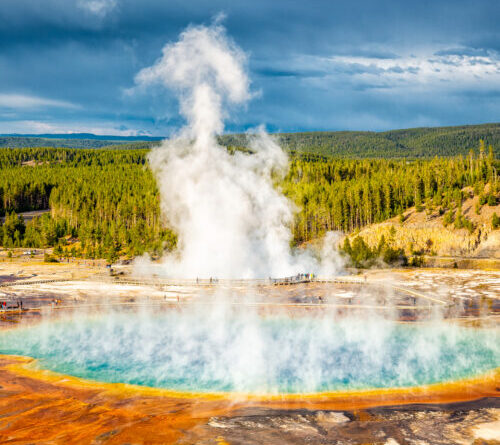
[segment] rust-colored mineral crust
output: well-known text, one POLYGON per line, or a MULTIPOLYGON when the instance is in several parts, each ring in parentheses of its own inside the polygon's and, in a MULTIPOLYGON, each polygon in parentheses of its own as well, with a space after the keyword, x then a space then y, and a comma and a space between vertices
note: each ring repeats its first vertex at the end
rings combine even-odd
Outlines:
POLYGON ((211 418, 220 417, 229 418, 241 409, 281 410, 329 410, 354 411, 379 406, 414 404, 438 404, 469 401, 499 396, 500 368, 478 378, 417 388, 302 395, 294 395, 267 397, 217 394, 186 394, 157 389, 136 387, 132 385, 96 383, 35 369, 33 359, 9 356, 0 356, 0 443, 72 444, 91 443, 121 444, 126 443, 162 444, 177 442, 194 430, 208 423, 211 418))

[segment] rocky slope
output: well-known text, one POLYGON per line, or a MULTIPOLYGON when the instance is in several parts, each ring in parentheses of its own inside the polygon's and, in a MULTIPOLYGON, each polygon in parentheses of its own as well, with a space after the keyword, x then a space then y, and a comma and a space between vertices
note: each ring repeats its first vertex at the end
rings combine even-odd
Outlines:
POLYGON ((433 256, 448 256, 472 258, 489 258, 500 259, 500 230, 492 228, 492 217, 494 212, 500 217, 500 204, 493 206, 483 205, 478 209, 479 197, 473 196, 465 200, 462 205, 462 215, 473 224, 473 231, 466 228, 456 228, 454 223, 444 225, 445 214, 440 214, 439 209, 424 209, 419 212, 413 207, 404 212, 404 222, 399 216, 380 223, 371 225, 349 236, 351 240, 360 235, 371 248, 377 246, 383 236, 391 247, 404 250, 405 254, 410 255, 417 253, 433 256))

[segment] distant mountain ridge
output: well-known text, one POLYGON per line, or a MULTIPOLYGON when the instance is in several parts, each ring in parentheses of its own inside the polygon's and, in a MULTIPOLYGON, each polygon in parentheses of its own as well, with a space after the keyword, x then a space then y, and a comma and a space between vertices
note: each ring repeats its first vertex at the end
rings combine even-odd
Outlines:
MULTIPOLYGON (((428 158, 436 156, 448 156, 467 155, 471 149, 477 150, 480 138, 485 141, 486 146, 491 145, 497 157, 500 157, 500 123, 487 123, 489 124, 455 126, 449 127, 427 127, 376 132, 362 131, 326 131, 291 133, 277 133, 273 135, 281 146, 291 152, 343 158, 428 158)), ((0 135, 0 147, 58 147, 95 149, 102 148, 147 149, 157 144, 163 137, 139 136, 104 136, 85 133, 67 134, 19 135, 0 135)), ((248 136, 244 134, 226 134, 219 136, 219 142, 225 146, 238 147, 248 147, 248 136)))
POLYGON ((8 135, 0 135, 0 148, 20 148, 43 147, 65 148, 88 149, 115 148, 131 149, 138 148, 150 148, 154 145, 157 145, 162 138, 154 139, 136 139, 136 136, 131 139, 127 139, 123 137, 116 137, 116 139, 107 139, 108 136, 88 135, 93 137, 84 138, 82 137, 73 137, 57 138, 61 135, 43 135, 47 137, 23 135, 16 136, 8 135))
MULTIPOLYGON (((488 123, 490 124, 456 126, 450 127, 427 127, 386 131, 382 132, 354 131, 320 132, 284 133, 276 134, 276 138, 281 146, 291 151, 344 158, 428 158, 436 156, 448 156, 467 155, 471 149, 477 150, 480 138, 485 141, 486 146, 492 145, 496 156, 500 156, 500 123, 488 123)), ((247 135, 224 135, 219 138, 224 145, 245 146, 247 135)))
POLYGON ((0 134, 0 137, 8 137, 31 138, 54 139, 85 139, 94 140, 117 141, 156 141, 164 139, 166 137, 156 136, 158 137, 144 135, 134 136, 110 135, 98 135, 91 133, 62 133, 56 134, 48 133, 46 134, 0 134))

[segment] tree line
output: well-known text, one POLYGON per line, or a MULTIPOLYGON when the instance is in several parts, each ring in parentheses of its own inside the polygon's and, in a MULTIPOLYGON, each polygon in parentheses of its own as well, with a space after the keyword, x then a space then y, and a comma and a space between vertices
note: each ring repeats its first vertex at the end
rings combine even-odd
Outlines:
MULTIPOLYGON (((161 222, 158 188, 153 175, 147 164, 147 150, 91 150, 59 148, 0 149, 0 215, 6 218, 0 229, 0 244, 5 247, 54 247, 57 254, 114 259, 121 254, 133 256, 148 252, 158 255, 176 246, 176 235, 161 222), (49 208, 50 212, 26 222, 17 213, 49 208)), ((436 209, 443 213, 453 212, 450 223, 467 228, 468 221, 460 212, 464 187, 471 186, 485 205, 496 205, 500 185, 498 181, 499 163, 492 148, 481 142, 479 149, 464 156, 423 160, 365 159, 338 159, 320 155, 295 153, 291 155, 289 172, 275 184, 296 204, 298 210, 292 228, 294 242, 298 244, 320 237, 327 231, 338 230, 350 233, 366 225, 401 214, 409 207, 436 209)), ((389 257, 399 255, 380 245, 380 251, 389 257)))
MULTIPOLYGON (((491 144, 496 155, 500 156, 500 123, 447 127, 418 128, 380 132, 356 131, 281 133, 273 135, 281 146, 289 152, 310 153, 345 159, 379 158, 388 159, 430 159, 436 156, 446 157, 462 155, 466 156, 471 148, 476 148, 479 140, 483 140, 487 146, 491 144)), ((220 142, 224 145, 246 146, 248 142, 248 137, 242 133, 220 136, 220 142)))
POLYGON ((119 150, 79 150, 46 148, 36 149, 0 150, 0 215, 7 215, 0 233, 1 244, 5 247, 55 247, 60 251, 76 256, 115 258, 120 253, 132 256, 141 254, 147 251, 159 254, 164 250, 175 246, 175 234, 161 224, 158 192, 152 172, 145 166, 147 151, 119 150), (52 212, 33 219, 25 224, 14 212, 48 209, 52 212))
POLYGON ((498 175, 499 165, 491 146, 487 149, 482 140, 477 154, 471 151, 467 157, 443 158, 435 158, 431 160, 387 160, 377 159, 355 160, 345 160, 322 158, 295 158, 291 160, 289 172, 281 185, 286 195, 292 198, 301 210, 296 216, 293 229, 294 238, 298 243, 319 237, 328 230, 339 230, 349 233, 366 225, 383 221, 402 213, 410 207, 414 206, 421 211, 425 202, 427 210, 438 209, 442 212, 459 210, 465 197, 462 188, 470 186, 484 199, 496 202, 499 186, 498 175), (487 195, 484 194, 486 184, 490 184, 487 195))

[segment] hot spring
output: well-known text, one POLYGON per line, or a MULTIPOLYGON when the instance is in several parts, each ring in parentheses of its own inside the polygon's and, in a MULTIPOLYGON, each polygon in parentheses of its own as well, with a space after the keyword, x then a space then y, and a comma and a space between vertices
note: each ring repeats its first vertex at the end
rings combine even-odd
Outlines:
POLYGON ((476 376, 500 366, 500 336, 498 330, 474 329, 443 322, 416 324, 401 324, 384 319, 336 318, 329 316, 262 314, 247 308, 237 309, 223 305, 214 305, 208 311, 206 306, 156 312, 122 312, 98 315, 76 315, 52 320, 48 319, 35 325, 0 332, 0 353, 28 356, 38 359, 38 367, 91 380, 132 384, 186 392, 274 394, 289 394, 416 386, 476 376))

